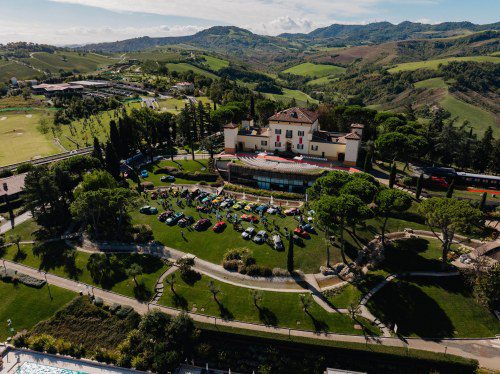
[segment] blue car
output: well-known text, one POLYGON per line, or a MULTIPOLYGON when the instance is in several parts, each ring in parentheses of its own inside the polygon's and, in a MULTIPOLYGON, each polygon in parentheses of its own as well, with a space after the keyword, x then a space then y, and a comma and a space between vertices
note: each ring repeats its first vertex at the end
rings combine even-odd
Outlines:
POLYGON ((142 178, 146 178, 150 175, 149 174, 146 170, 142 170, 141 172, 141 176, 142 178))
POLYGON ((314 228, 315 227, 313 227, 309 224, 303 224, 305 225, 301 225, 300 228, 304 231, 308 232, 309 233, 315 234, 316 232, 314 228))

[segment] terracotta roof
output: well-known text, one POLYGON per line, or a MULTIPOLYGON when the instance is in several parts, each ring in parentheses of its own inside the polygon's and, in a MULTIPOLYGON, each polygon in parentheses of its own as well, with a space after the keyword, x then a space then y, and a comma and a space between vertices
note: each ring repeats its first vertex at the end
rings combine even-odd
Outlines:
POLYGON ((351 133, 347 135, 346 134, 345 139, 350 140, 361 140, 361 138, 358 134, 354 133, 351 133))
POLYGON ((238 127, 238 126, 232 123, 231 123, 224 125, 224 128, 231 129, 239 128, 238 127))
POLYGON ((318 112, 312 111, 302 108, 294 107, 296 108, 290 108, 277 113, 270 117, 268 121, 276 121, 287 122, 302 123, 313 124, 318 118, 318 112))
POLYGON ((352 128, 359 129, 363 129, 365 126, 363 124, 355 123, 356 124, 352 124, 351 127, 352 128))

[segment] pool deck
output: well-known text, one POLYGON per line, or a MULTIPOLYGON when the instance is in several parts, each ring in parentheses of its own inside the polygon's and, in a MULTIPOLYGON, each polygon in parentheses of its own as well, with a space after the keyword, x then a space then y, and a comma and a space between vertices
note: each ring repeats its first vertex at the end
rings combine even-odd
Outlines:
POLYGON ((0 346, 0 352, 3 363, 3 367, 0 371, 1 374, 14 373, 25 363, 33 363, 55 368, 61 370, 71 371, 76 373, 97 374, 136 374, 145 372, 107 365, 84 359, 79 360, 64 356, 55 355, 42 353, 29 350, 12 348, 8 346, 4 347, 0 346))

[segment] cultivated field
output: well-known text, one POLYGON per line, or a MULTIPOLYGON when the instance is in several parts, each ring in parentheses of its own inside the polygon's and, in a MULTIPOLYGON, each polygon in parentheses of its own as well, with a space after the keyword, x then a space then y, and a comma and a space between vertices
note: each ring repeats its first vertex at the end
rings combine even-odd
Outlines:
POLYGON ((215 71, 219 71, 221 69, 229 66, 229 61, 221 59, 212 56, 206 55, 201 56, 206 59, 206 65, 208 65, 211 69, 215 71))
POLYGON ((54 74, 58 74, 61 70, 68 71, 73 71, 83 73, 91 72, 116 62, 110 58, 105 56, 91 53, 86 53, 68 52, 67 51, 51 53, 41 52, 33 53, 31 58, 22 60, 36 68, 54 74))
POLYGON ((332 65, 320 64, 315 64, 307 62, 293 67, 283 71, 285 73, 296 75, 309 77, 314 78, 318 78, 343 74, 345 72, 345 68, 337 66, 332 65))
POLYGON ((468 61, 485 62, 500 63, 500 57, 488 56, 472 56, 468 57, 454 57, 424 61, 412 62, 404 63, 396 65, 394 68, 387 70, 391 73, 403 71, 412 71, 420 69, 425 69, 436 70, 440 64, 447 64, 452 61, 468 61))

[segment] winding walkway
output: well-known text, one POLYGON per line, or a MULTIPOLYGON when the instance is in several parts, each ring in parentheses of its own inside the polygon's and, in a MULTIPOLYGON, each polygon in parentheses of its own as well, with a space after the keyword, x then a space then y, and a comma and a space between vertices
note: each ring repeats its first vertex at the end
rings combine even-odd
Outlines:
MULTIPOLYGON (((348 335, 329 333, 317 333, 309 331, 282 328, 231 320, 225 320, 215 317, 193 313, 187 313, 191 318, 197 322, 216 325, 283 335, 291 337, 300 337, 321 340, 339 341, 366 344, 376 344, 437 352, 447 353, 478 360, 481 366, 500 371, 500 341, 496 339, 444 339, 439 341, 414 338, 401 339, 390 337, 379 337, 348 335)), ((165 313, 172 315, 177 315, 181 312, 175 309, 151 303, 143 303, 131 298, 84 284, 79 282, 43 272, 29 267, 8 261, 5 261, 8 267, 39 279, 46 279, 49 285, 54 285, 78 293, 91 289, 94 296, 102 298, 108 304, 118 303, 124 305, 129 305, 142 315, 152 309, 158 309, 165 313)))

